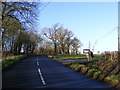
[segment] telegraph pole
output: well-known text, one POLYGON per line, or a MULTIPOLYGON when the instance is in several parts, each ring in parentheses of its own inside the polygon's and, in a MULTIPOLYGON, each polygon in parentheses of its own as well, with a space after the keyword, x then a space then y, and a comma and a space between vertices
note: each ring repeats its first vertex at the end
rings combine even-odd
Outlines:
POLYGON ((89 50, 90 48, 90 40, 89 42, 89 50))

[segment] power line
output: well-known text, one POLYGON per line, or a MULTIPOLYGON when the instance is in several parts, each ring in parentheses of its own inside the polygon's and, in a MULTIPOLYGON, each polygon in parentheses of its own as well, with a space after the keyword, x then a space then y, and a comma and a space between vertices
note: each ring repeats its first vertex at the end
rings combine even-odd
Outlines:
POLYGON ((48 2, 47 3, 47 4, 42 7, 39 12, 40 13, 39 18, 39 25, 40 27, 41 18, 40 20, 41 15, 41 12, 53 1, 51 0, 48 2))
POLYGON ((97 40, 95 41, 98 41, 106 37, 110 34, 119 27, 115 27, 115 28, 111 30, 111 31, 107 33, 103 36, 101 37, 97 40))
POLYGON ((53 1, 51 0, 45 5, 44 5, 40 11, 40 13, 53 1))
POLYGON ((101 37, 97 40, 96 41, 93 47, 93 52, 94 50, 95 45, 99 42, 97 41, 99 41, 104 38, 108 36, 110 34, 117 29, 119 28, 117 27, 115 27, 115 28, 111 30, 111 31, 107 33, 103 36, 101 37))

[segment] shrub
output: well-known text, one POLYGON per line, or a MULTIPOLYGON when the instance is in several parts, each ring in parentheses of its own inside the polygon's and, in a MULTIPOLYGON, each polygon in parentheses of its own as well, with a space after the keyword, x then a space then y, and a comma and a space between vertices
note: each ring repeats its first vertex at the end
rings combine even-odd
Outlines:
POLYGON ((98 69, 89 69, 86 75, 90 77, 92 77, 94 72, 98 71, 96 70, 98 69))
POLYGON ((105 82, 113 86, 115 86, 119 84, 120 82, 119 83, 120 75, 110 75, 108 76, 104 79, 105 82))
POLYGON ((108 74, 103 72, 99 75, 99 76, 98 80, 101 81, 105 80, 104 79, 108 74))
POLYGON ((47 57, 51 58, 55 57, 50 55, 47 57))
POLYGON ((103 72, 100 71, 96 71, 93 75, 93 79, 98 79, 100 74, 103 72))
POLYGON ((80 70, 82 74, 86 74, 88 72, 89 68, 90 67, 81 67, 81 70, 80 70))

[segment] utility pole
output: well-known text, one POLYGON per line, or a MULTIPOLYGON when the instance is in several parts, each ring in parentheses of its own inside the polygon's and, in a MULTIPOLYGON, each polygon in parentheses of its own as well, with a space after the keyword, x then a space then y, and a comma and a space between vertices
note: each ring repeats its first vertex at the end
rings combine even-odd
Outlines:
POLYGON ((90 40, 89 42, 89 50, 90 48, 90 40))

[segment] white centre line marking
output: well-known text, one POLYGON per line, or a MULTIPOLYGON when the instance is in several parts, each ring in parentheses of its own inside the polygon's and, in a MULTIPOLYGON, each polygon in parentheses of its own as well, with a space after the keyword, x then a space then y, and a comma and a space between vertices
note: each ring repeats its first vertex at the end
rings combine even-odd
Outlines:
POLYGON ((39 66, 39 62, 37 62, 37 66, 39 66))
POLYGON ((46 84, 42 75, 40 68, 38 68, 38 71, 43 84, 43 85, 47 85, 46 84))

